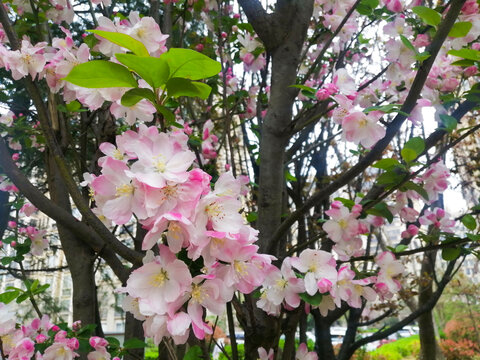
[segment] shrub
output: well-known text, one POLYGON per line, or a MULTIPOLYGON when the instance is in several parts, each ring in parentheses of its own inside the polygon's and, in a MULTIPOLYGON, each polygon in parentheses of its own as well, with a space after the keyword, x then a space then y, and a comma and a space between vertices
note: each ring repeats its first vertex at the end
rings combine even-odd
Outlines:
POLYGON ((460 340, 444 339, 446 340, 441 340, 440 344, 441 348, 446 360, 467 360, 480 359, 480 349, 479 344, 472 341, 468 339, 458 339, 460 340))

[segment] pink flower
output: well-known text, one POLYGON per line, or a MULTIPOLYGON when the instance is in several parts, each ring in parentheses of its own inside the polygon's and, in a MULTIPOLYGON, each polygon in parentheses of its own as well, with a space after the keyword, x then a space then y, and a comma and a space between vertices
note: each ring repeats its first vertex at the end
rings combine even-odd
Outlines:
POLYGON ((22 214, 27 217, 30 217, 33 213, 37 211, 38 209, 30 203, 25 203, 20 210, 20 214, 22 214))
POLYGON ((291 267, 290 261, 291 259, 287 257, 282 263, 281 270, 275 267, 270 271, 265 280, 263 285, 265 288, 266 296, 274 305, 281 305, 284 301, 290 307, 295 308, 300 305, 300 298, 298 294, 305 291, 303 279, 297 278, 291 267))
POLYGON ((308 352, 308 349, 306 344, 305 343, 301 343, 298 348, 295 356, 295 360, 318 360, 318 357, 316 353, 314 352, 308 352))
POLYGON ((142 122, 149 122, 153 120, 153 115, 156 111, 155 107, 147 100, 144 99, 129 107, 124 106, 118 101, 111 104, 110 111, 117 119, 123 118, 128 125, 134 125, 137 119, 142 122))
POLYGON ((377 296, 376 292, 370 287, 366 285, 370 285, 376 279, 373 277, 354 280, 355 272, 350 269, 349 265, 345 265, 338 270, 338 278, 336 283, 336 287, 332 292, 332 296, 334 296, 337 306, 340 306, 340 300, 343 300, 347 302, 349 306, 356 308, 360 308, 362 304, 361 297, 363 297, 368 301, 374 301, 377 296))
POLYGON ((355 111, 345 117, 342 122, 343 136, 347 141, 351 141, 356 144, 360 144, 366 148, 371 148, 376 142, 384 137, 386 133, 385 128, 378 123, 378 117, 374 117, 371 113, 367 115, 363 112, 355 111))
POLYGON ((417 104, 412 111, 409 116, 408 119, 416 126, 423 122, 423 116, 422 111, 423 107, 430 107, 432 102, 426 99, 418 99, 417 104))
POLYGON ((337 88, 340 93, 348 96, 356 94, 356 85, 354 79, 350 76, 345 68, 340 68, 334 73, 332 82, 335 88, 329 88, 333 90, 333 89, 337 88))
POLYGON ((167 181, 179 182, 181 183, 187 180, 188 176, 187 170, 191 165, 196 156, 190 150, 178 149, 175 139, 164 133, 159 133, 157 129, 151 134, 149 138, 144 137, 136 143, 135 150, 139 160, 133 164, 129 173, 133 177, 140 181, 152 187, 161 188, 167 185, 167 181))
POLYGON ((301 272, 305 274, 304 282, 306 292, 310 295, 314 295, 318 290, 318 281, 325 278, 333 284, 335 284, 337 279, 336 262, 332 255, 330 253, 320 250, 306 249, 300 254, 298 258, 292 258, 291 261, 292 266, 301 272))
POLYGON ((394 295, 392 294, 398 292, 401 288, 401 284, 394 278, 404 273, 405 269, 400 260, 396 260, 395 254, 387 251, 381 253, 375 258, 375 262, 380 268, 376 281, 376 285, 375 286, 378 292, 384 297, 390 298, 394 295))
POLYGON ((80 355, 76 354, 66 343, 55 342, 45 350, 45 352, 43 356, 43 360, 72 360, 80 355))
POLYGON ((47 44, 44 42, 38 43, 34 46, 27 40, 22 40, 21 46, 20 50, 12 51, 8 52, 5 61, 5 67, 7 70, 11 70, 13 79, 18 80, 28 75, 29 74, 34 80, 38 74, 41 73, 47 61, 43 53, 44 49, 47 44))
POLYGON ((261 348, 258 348, 259 360, 273 360, 274 356, 274 352, 273 349, 269 349, 269 350, 268 354, 267 352, 263 347, 259 347, 261 348))
POLYGON ((141 267, 132 272, 127 282, 126 291, 133 297, 138 298, 140 312, 145 315, 149 315, 158 314, 162 315, 167 312, 169 303, 173 303, 184 294, 191 284, 192 279, 187 265, 182 261, 178 260, 172 252, 164 245, 160 245, 160 255, 155 257, 154 261, 145 264, 141 267))
POLYGON ((455 220, 449 218, 444 210, 440 208, 436 208, 432 210, 434 211, 425 210, 424 215, 419 218, 420 225, 432 225, 437 228, 444 232, 453 233, 453 229, 455 225, 455 220))
POLYGON ((424 188, 428 194, 430 203, 438 199, 438 194, 442 192, 447 188, 449 183, 447 179, 450 175, 450 173, 448 169, 442 161, 438 161, 430 166, 421 178, 424 183, 424 188))

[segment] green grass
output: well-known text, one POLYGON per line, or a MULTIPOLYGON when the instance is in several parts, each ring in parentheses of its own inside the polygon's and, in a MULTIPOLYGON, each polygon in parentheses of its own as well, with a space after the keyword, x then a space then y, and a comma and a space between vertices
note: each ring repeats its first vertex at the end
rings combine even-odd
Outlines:
POLYGON ((393 342, 384 345, 374 351, 368 353, 368 354, 372 360, 400 360, 408 358, 414 359, 419 352, 420 347, 419 336, 415 335, 407 338, 403 338, 393 342))

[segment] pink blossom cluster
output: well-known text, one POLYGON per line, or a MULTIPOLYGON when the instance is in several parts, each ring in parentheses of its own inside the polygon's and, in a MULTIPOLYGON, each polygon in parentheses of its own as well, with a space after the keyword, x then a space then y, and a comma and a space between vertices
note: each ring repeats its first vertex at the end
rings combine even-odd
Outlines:
POLYGON ((41 256, 45 250, 49 249, 49 241, 45 238, 46 230, 39 230, 31 225, 26 227, 22 227, 18 229, 19 234, 26 236, 31 241, 31 245, 30 250, 31 254, 37 256, 41 256))
MULTIPOLYGON (((149 252, 142 267, 133 271, 124 289, 129 295, 125 308, 144 321, 145 334, 154 338, 156 344, 165 336, 170 336, 178 343, 186 342, 191 327, 198 338, 203 338, 205 333, 211 333, 213 329, 202 320, 205 309, 217 314, 223 312, 225 303, 232 299, 234 291, 249 293, 262 284, 273 257, 258 254, 256 244, 257 232, 246 224, 239 212, 242 207, 241 196, 246 194, 247 177, 234 178, 230 172, 222 174, 211 189, 211 177, 200 169, 192 167, 195 156, 187 147, 188 137, 181 131, 160 133, 157 128, 140 125, 138 131, 128 131, 116 137, 116 145, 104 143, 99 148, 107 155, 99 159, 99 164, 102 169, 99 176, 85 174, 85 184, 89 184, 97 207, 95 211, 109 221, 119 224, 126 224, 134 214, 147 230, 142 246, 143 250, 153 249, 156 254, 149 252)), ((208 130, 207 139, 212 136, 208 130)))
POLYGON ((349 264, 343 265, 337 270, 337 263, 333 255, 325 251, 308 249, 301 252, 298 257, 288 257, 283 261, 281 269, 271 268, 264 282, 257 306, 272 315, 279 316, 282 304, 288 311, 300 306, 300 295, 305 293, 310 296, 316 296, 321 295, 321 302, 313 307, 318 307, 322 315, 326 316, 329 311, 341 306, 341 302, 345 301, 351 307, 358 308, 362 307, 362 298, 371 302, 377 298, 377 293, 383 298, 389 298, 400 289, 400 283, 394 278, 399 276, 404 272, 404 268, 400 261, 390 252, 381 253, 375 260, 380 270, 378 276, 360 277, 351 268, 349 264))
POLYGON ((349 209, 339 201, 333 201, 330 208, 324 213, 330 217, 323 225, 323 229, 331 240, 335 243, 333 249, 338 255, 341 260, 348 260, 350 257, 363 255, 362 241, 360 235, 368 232, 367 223, 363 220, 358 219, 362 211, 362 206, 358 204, 354 205, 351 210, 349 209))
MULTIPOLYGON (((65 22, 69 24, 73 21, 74 16, 74 12, 73 7, 71 1, 67 0, 50 0, 44 2, 42 8, 45 12, 46 18, 51 21, 58 24, 65 22)), ((10 3, 15 6, 16 11, 21 17, 25 13, 33 13, 31 2, 27 0, 14 0, 10 3)))
POLYGON ((237 38, 241 45, 240 54, 240 58, 243 62, 245 71, 250 72, 256 72, 264 68, 266 64, 266 59, 263 53, 256 56, 253 54, 256 49, 263 46, 256 37, 251 35, 249 32, 244 35, 238 33, 237 38))
POLYGON ((449 218, 448 214, 446 213, 444 209, 439 208, 435 208, 432 210, 425 210, 424 214, 419 219, 420 224, 425 226, 431 225, 441 231, 450 233, 454 233, 454 228, 456 223, 454 219, 449 218))
POLYGON ((217 153, 215 149, 216 145, 218 144, 218 140, 217 136, 213 133, 214 127, 212 120, 207 120, 203 126, 202 139, 202 154, 205 159, 213 159, 217 157, 217 153))
POLYGON ((450 175, 450 171, 445 165, 443 161, 438 161, 430 166, 425 173, 421 177, 422 182, 423 180, 423 185, 429 197, 429 201, 432 202, 438 199, 438 195, 447 189, 449 183, 448 178, 450 175))
MULTIPOLYGON (((68 332, 51 323, 49 318, 46 314, 41 318, 36 318, 31 321, 21 324, 16 324, 17 316, 14 303, 5 304, 0 302, 0 325, 1 347, 4 355, 10 360, 29 360, 33 358, 37 360, 72 360, 78 357, 79 341, 75 334, 79 329, 78 322, 74 324, 72 332, 68 332), (43 351, 35 350, 36 345, 42 344, 43 351)), ((87 356, 88 360, 119 360, 119 357, 112 358, 109 352, 107 351, 108 341, 102 338, 94 336, 90 338, 89 343, 94 350, 89 352, 87 356)))
MULTIPOLYGON (((32 45, 28 39, 23 39, 19 50, 9 50, 0 43, 0 66, 11 71, 13 79, 18 80, 28 75, 34 78, 41 79, 45 78, 50 89, 54 93, 62 92, 64 99, 67 103, 77 100, 91 110, 99 109, 107 100, 112 103, 110 111, 117 118, 124 118, 128 124, 133 125, 137 119, 141 121, 151 121, 156 110, 152 104, 144 99, 130 107, 121 106, 120 99, 129 88, 111 88, 89 89, 77 86, 61 80, 67 76, 74 66, 88 61, 90 57, 90 49, 85 43, 77 47, 74 42, 70 31, 64 27, 60 27, 64 34, 65 38, 53 38, 51 47, 44 42, 32 45)), ((142 42, 152 56, 158 56, 167 50, 165 44, 168 36, 162 34, 158 25, 151 17, 140 17, 138 12, 131 12, 128 19, 112 21, 104 17, 100 17, 98 30, 123 33, 128 35, 142 42)), ((123 53, 127 50, 97 35, 99 41, 93 50, 100 52, 109 57, 117 53, 123 53)), ((2 117, 2 122, 11 124, 10 117, 2 117)), ((147 83, 141 82, 140 86, 147 87, 147 83)))

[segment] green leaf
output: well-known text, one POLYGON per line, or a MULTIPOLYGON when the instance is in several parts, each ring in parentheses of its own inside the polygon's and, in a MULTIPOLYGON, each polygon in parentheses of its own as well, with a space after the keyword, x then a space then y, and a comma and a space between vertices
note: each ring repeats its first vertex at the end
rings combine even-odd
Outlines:
POLYGON ((394 250, 395 253, 398 253, 403 251, 407 249, 408 247, 407 245, 401 244, 397 246, 394 250))
POLYGON ((14 300, 15 299, 19 296, 20 292, 16 290, 12 291, 8 291, 0 294, 0 302, 7 304, 14 300))
POLYGON ((131 51, 135 54, 139 56, 149 56, 148 50, 146 48, 143 43, 126 34, 118 32, 111 32, 99 30, 86 30, 104 38, 111 42, 116 44, 131 51))
POLYGON ((472 23, 470 22, 456 22, 452 27, 448 35, 450 37, 455 37, 457 38, 466 36, 472 27, 472 23))
POLYGON ((471 49, 461 49, 459 50, 449 50, 447 54, 453 55, 465 59, 477 61, 480 61, 480 51, 471 49))
POLYGON ((390 211, 385 203, 378 203, 373 208, 366 210, 366 213, 369 214, 386 218, 390 224, 393 220, 393 215, 390 211))
POLYGON ((137 87, 137 82, 129 70, 124 66, 109 61, 99 60, 95 60, 80 64, 74 67, 67 76, 63 79, 75 85, 87 88, 100 88, 123 87, 137 87))
POLYGON ((25 292, 21 294, 16 298, 16 303, 20 304, 21 303, 29 298, 29 293, 25 292))
POLYGON ((419 194, 426 200, 427 200, 428 202, 429 198, 427 191, 421 186, 411 181, 407 181, 409 182, 404 183, 401 188, 401 191, 413 190, 417 192, 419 194))
POLYGON ((336 197, 335 199, 334 197, 334 201, 339 201, 345 206, 350 209, 355 205, 355 201, 348 199, 340 197, 336 197))
POLYGON ((70 112, 75 112, 79 110, 80 110, 82 105, 76 100, 75 100, 71 102, 67 104, 66 105, 66 109, 70 112))
POLYGON ((472 60, 457 60, 459 61, 452 62, 451 65, 466 67, 469 67, 475 65, 475 62, 472 60))
POLYGON ((405 46, 416 54, 417 53, 416 49, 413 45, 405 36, 401 35, 400 36, 402 42, 405 46))
POLYGON ((310 87, 303 85, 299 84, 295 84, 293 85, 288 86, 290 87, 297 88, 307 92, 315 94, 316 92, 316 90, 310 87))
POLYGON ((208 78, 217 75, 221 70, 221 64, 218 62, 194 50, 177 48, 171 48, 169 51, 161 55, 161 59, 166 60, 170 69, 170 77, 185 78, 192 80, 196 80, 208 78))
POLYGON ((368 15, 372 14, 373 10, 379 5, 379 1, 377 0, 362 0, 357 6, 355 10, 362 15, 368 15))
POLYGON ((441 119, 446 130, 450 133, 456 128, 458 123, 457 122, 456 118, 447 114, 440 114, 440 119, 441 119))
POLYGON ((3 257, 0 261, 2 264, 2 265, 6 266, 10 264, 13 260, 14 262, 14 257, 3 257))
POLYGON ((105 337, 109 344, 109 346, 113 347, 118 348, 120 347, 120 343, 118 339, 114 337, 105 337))
POLYGON ((463 216, 461 220, 462 224, 468 229, 472 231, 476 229, 477 225, 475 218, 471 215, 469 214, 467 214, 463 216))
POLYGON ((285 176, 286 180, 292 182, 296 182, 297 180, 297 178, 291 174, 288 170, 285 170, 285 176))
POLYGON ((433 26, 437 26, 441 21, 441 14, 440 14, 436 11, 427 7, 421 6, 417 6, 412 8, 412 11, 416 14, 427 24, 433 26))
POLYGON ((413 137, 405 144, 403 149, 401 151, 401 155, 404 160, 408 163, 414 160, 423 152, 425 148, 425 144, 423 139, 419 137, 413 137))
POLYGON ((250 212, 249 214, 248 212, 247 218, 246 216, 248 222, 250 223, 256 221, 258 217, 258 216, 257 212, 250 212))
POLYGON ((396 184, 400 182, 403 179, 404 175, 395 171, 387 171, 379 176, 377 179, 377 183, 380 185, 385 185, 396 184))
POLYGON ((314 306, 318 306, 322 301, 322 295, 319 293, 318 292, 316 293, 312 296, 305 292, 306 293, 300 293, 299 295, 301 299, 305 301, 305 302, 314 306))
POLYGON ((44 292, 44 291, 50 287, 50 284, 44 284, 40 286, 34 291, 33 290, 33 294, 39 294, 44 292))
POLYGON ((480 241, 480 234, 475 234, 467 233, 466 235, 470 240, 475 241, 475 242, 480 241))
POLYGON ((427 51, 424 52, 415 54, 415 58, 416 60, 421 63, 430 57, 432 55, 427 51))
POLYGON ((164 106, 163 106, 157 105, 159 106, 156 106, 157 111, 161 113, 167 121, 168 123, 172 123, 175 122, 175 116, 169 109, 164 106))
POLYGON ((457 248, 446 248, 442 250, 442 258, 446 261, 451 261, 456 259, 461 253, 461 249, 457 248))
POLYGON ((130 349, 143 348, 147 346, 147 344, 143 341, 140 340, 136 338, 131 338, 124 342, 123 347, 125 349, 130 349))
POLYGON ((378 161, 374 164, 372 165, 373 167, 385 170, 389 170, 393 168, 398 166, 402 166, 399 162, 398 160, 389 158, 387 159, 382 159, 378 161))
POLYGON ((117 60, 135 72, 151 86, 154 88, 158 88, 165 84, 169 78, 170 72, 167 62, 162 58, 146 57, 138 56, 131 54, 116 54, 115 56, 117 60))
POLYGON ((96 329, 97 325, 95 324, 88 324, 84 326, 79 330, 76 333, 77 336, 81 334, 87 334, 88 336, 96 329))
POLYGON ((135 88, 129 90, 122 96, 121 100, 121 104, 124 106, 129 107, 133 106, 143 99, 147 99, 148 100, 153 104, 155 104, 155 95, 150 89, 144 88, 135 88))
POLYGON ((201 348, 197 345, 190 347, 186 354, 184 355, 183 360, 195 360, 203 358, 203 354, 201 348))
POLYGON ((207 99, 211 91, 211 87, 208 85, 200 82, 192 81, 188 79, 184 78, 172 78, 167 82, 166 87, 168 95, 175 98, 180 96, 199 97, 204 100, 207 99))

